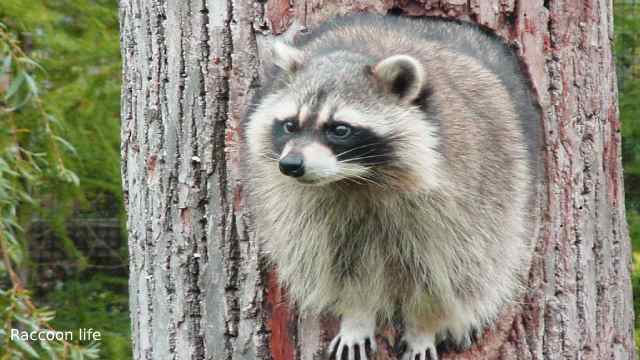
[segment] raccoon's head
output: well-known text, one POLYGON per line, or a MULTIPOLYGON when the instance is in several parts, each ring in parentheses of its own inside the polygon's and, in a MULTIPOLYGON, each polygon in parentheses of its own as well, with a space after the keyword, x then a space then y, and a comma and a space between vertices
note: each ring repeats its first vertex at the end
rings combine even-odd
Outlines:
POLYGON ((419 188, 438 186, 440 154, 436 150, 438 142, 434 122, 421 107, 430 90, 423 67, 414 57, 400 54, 378 60, 353 52, 335 51, 308 58, 303 51, 278 42, 274 47, 274 62, 281 71, 267 85, 267 91, 250 117, 247 129, 247 138, 251 159, 279 180, 302 184, 319 186, 335 183, 348 183, 372 186, 419 187, 419 188))

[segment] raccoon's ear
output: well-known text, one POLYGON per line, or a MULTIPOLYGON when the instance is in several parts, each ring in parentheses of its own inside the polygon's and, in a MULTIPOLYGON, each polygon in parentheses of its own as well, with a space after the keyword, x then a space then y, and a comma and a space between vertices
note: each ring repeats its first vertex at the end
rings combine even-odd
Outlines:
POLYGON ((395 55, 387 58, 372 67, 371 71, 373 75, 383 86, 386 91, 399 97, 401 101, 409 103, 415 100, 422 92, 425 80, 424 70, 422 64, 414 58, 408 55, 395 55))
POLYGON ((294 73, 301 68, 303 63, 304 57, 302 51, 296 48, 279 41, 274 41, 272 48, 273 63, 280 68, 290 73, 294 73))

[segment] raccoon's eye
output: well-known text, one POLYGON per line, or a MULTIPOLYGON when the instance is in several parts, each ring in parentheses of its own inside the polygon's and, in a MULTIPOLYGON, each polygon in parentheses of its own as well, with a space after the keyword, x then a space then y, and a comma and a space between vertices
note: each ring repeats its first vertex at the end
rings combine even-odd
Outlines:
POLYGON ((285 121, 282 126, 283 126, 283 128, 284 132, 289 134, 295 132, 297 128, 296 124, 292 121, 285 121))
POLYGON ((343 124, 332 125, 328 130, 328 135, 331 137, 339 139, 343 139, 348 137, 351 135, 352 131, 351 127, 348 126, 343 124))

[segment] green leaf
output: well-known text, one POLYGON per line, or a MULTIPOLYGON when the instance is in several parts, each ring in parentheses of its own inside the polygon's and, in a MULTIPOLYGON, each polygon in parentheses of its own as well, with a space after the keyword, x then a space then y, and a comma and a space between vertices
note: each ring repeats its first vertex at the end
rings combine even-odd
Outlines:
POLYGON ((88 359, 98 359, 100 354, 100 346, 99 344, 94 342, 95 343, 92 343, 85 349, 84 354, 88 359))
POLYGON ((17 314, 15 315, 15 319, 29 327, 29 329, 38 329, 38 327, 34 319, 27 318, 21 315, 17 314))
POLYGON ((30 355, 34 358, 39 359, 40 357, 36 351, 34 350, 32 346, 23 340, 19 337, 12 339, 12 341, 22 350, 30 355))
POLYGON ((50 360, 57 360, 58 358, 57 354, 48 341, 44 340, 40 342, 40 346, 44 349, 48 356, 50 360))
POLYGON ((71 143, 70 143, 61 137, 56 135, 54 135, 51 137, 62 145, 69 151, 75 155, 76 153, 77 155, 76 150, 71 143))
POLYGON ((26 73, 22 71, 18 73, 16 77, 12 79, 11 84, 8 89, 4 97, 4 100, 7 101, 14 95, 15 95, 20 88, 21 86, 24 82, 26 73))
POLYGON ((65 181, 73 184, 77 187, 80 183, 80 180, 78 176, 74 172, 70 170, 65 168, 60 168, 62 169, 59 169, 61 179, 65 181))
POLYGON ((71 359, 74 360, 83 360, 83 356, 82 356, 81 352, 80 352, 74 347, 72 347, 70 352, 71 354, 71 359))
POLYGON ((12 61, 12 57, 11 55, 7 55, 3 61, 2 69, 3 67, 3 72, 6 73, 10 72, 11 68, 12 61))
POLYGON ((59 125, 60 125, 60 121, 54 116, 50 114, 46 114, 45 117, 46 120, 54 124, 59 125))
POLYGON ((32 76, 25 72, 24 73, 23 71, 26 82, 29 87, 30 91, 33 96, 39 96, 39 91, 37 83, 35 81, 32 76))
POLYGON ((46 70, 39 64, 33 60, 27 57, 21 57, 16 59, 17 61, 18 62, 23 63, 30 66, 34 67, 46 73, 46 70))

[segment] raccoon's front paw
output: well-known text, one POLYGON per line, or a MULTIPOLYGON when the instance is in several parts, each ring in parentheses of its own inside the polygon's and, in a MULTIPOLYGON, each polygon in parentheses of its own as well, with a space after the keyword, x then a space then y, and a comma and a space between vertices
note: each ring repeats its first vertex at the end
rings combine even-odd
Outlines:
POLYGON ((403 340, 405 344, 405 349, 401 359, 404 360, 438 360, 438 355, 433 336, 423 335, 406 335, 403 340))
POLYGON ((331 342, 328 349, 330 355, 329 360, 367 360, 371 358, 371 354, 376 351, 376 346, 374 334, 375 330, 375 320, 369 319, 365 320, 349 318, 343 318, 339 332, 331 342))
POLYGON ((372 337, 362 338, 358 338, 341 335, 337 335, 332 341, 329 347, 330 353, 329 360, 368 360, 373 352, 375 352, 375 341, 372 337))

